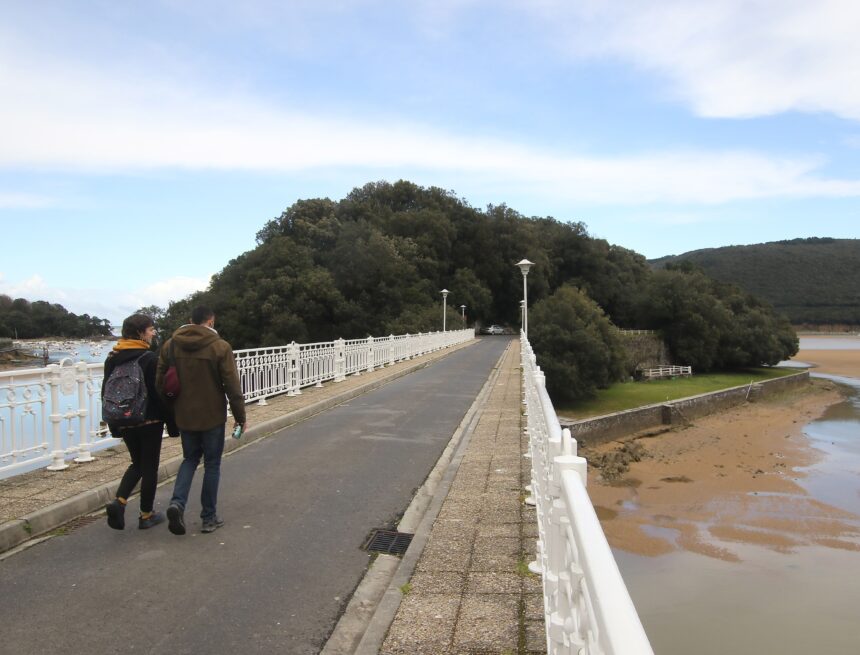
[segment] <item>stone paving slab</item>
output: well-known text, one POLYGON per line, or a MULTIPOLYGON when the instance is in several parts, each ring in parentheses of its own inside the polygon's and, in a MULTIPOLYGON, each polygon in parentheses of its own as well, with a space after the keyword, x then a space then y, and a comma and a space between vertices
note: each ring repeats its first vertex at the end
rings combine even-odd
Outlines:
POLYGON ((546 652, 541 579, 525 569, 535 548, 536 522, 534 509, 525 505, 523 488, 530 478, 530 460, 522 457, 528 446, 521 425, 521 386, 518 342, 513 342, 502 360, 499 376, 483 411, 409 583, 403 590, 401 603, 379 652, 383 655, 533 655, 546 652))
MULTIPOLYGON (((112 498, 121 477, 130 462, 124 444, 92 453, 96 461, 85 463, 67 462, 70 468, 52 472, 44 468, 0 480, 0 553, 42 533, 47 532, 80 515, 97 510, 112 498)), ((350 377, 339 383, 329 382, 320 387, 305 388, 295 396, 282 395, 268 399, 267 404, 251 403, 247 406, 248 430, 241 440, 226 439, 225 453, 311 416, 409 373, 476 342, 476 340, 350 377)), ((177 438, 165 438, 162 447, 159 480, 163 481, 175 475, 181 460, 181 441, 177 438)))

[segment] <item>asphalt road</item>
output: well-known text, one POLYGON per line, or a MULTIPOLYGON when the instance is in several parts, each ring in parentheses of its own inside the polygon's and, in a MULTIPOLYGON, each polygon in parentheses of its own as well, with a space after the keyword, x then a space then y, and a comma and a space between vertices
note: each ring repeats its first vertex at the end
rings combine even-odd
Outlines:
MULTIPOLYGON (((136 529, 137 501, 129 503, 126 531, 111 531, 102 518, 0 561, 0 653, 171 653, 283 653, 299 655, 318 653, 371 559, 360 547, 371 529, 392 523, 406 508, 415 490, 421 485, 509 342, 492 336, 399 380, 231 454, 222 464, 219 510, 227 525, 212 534, 200 534, 199 495, 202 467, 198 470, 186 514, 187 536, 170 535, 165 524, 144 532, 136 529)), ((156 508, 166 509, 173 481, 158 489, 156 508)))

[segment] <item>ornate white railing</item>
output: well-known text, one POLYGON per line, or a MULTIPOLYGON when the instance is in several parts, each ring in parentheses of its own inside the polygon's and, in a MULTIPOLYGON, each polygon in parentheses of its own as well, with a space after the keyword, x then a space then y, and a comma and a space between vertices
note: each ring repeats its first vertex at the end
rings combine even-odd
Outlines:
POLYGON ((545 380, 528 340, 521 333, 521 351, 526 428, 529 437, 532 472, 529 503, 536 506, 539 534, 536 559, 528 568, 542 576, 548 655, 654 655, 651 647, 586 491, 586 460, 576 455, 577 444, 567 429, 562 430, 545 387, 545 380))
POLYGON ((0 372, 0 477, 6 477, 34 467, 34 462, 48 463, 48 470, 61 470, 68 467, 65 461, 67 456, 74 455, 77 462, 93 461, 91 450, 115 443, 101 423, 100 393, 104 364, 82 362, 72 363, 71 359, 64 359, 59 363, 42 368, 0 372))
MULTIPOLYGON (((101 388, 104 363, 72 363, 70 358, 43 368, 0 372, 0 479, 44 465, 50 470, 68 469, 67 458, 73 457, 76 462, 93 461, 91 451, 117 444, 101 421, 101 388)), ((304 386, 320 385, 326 381, 343 381, 347 375, 355 375, 474 339, 472 329, 433 333, 306 344, 293 343, 283 346, 235 351, 243 392, 246 400, 265 404, 267 398, 284 393, 296 396, 304 386)))
POLYGON ((356 375, 474 339, 473 329, 410 335, 395 335, 309 344, 291 344, 287 346, 241 350, 234 351, 246 400, 264 403, 266 398, 283 393, 294 395, 301 394, 301 388, 320 385, 326 381, 342 381, 347 375, 356 375))

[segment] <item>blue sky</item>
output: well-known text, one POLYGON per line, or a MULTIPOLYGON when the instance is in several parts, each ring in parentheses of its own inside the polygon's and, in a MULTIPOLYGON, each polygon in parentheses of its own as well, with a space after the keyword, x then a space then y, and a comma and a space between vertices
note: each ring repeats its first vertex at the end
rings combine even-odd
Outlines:
POLYGON ((582 221, 593 235, 653 257, 708 247, 814 236, 857 238, 860 201, 860 6, 852 0, 613 0, 543 0, 283 1, 19 2, 0 0, 0 234, 0 293, 62 303, 72 311, 117 319, 145 304, 165 304, 207 284, 209 276, 254 244, 255 233, 301 197, 341 197, 369 181, 402 179, 452 190, 475 207, 505 203, 525 215, 582 221))

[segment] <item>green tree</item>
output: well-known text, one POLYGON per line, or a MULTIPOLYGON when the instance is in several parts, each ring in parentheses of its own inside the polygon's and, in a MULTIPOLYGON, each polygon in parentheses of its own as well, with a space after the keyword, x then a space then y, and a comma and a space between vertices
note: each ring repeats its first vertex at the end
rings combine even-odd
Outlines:
POLYGON ((597 389, 605 388, 624 376, 625 353, 617 332, 600 307, 582 291, 572 286, 564 285, 529 310, 529 338, 537 356, 537 361, 546 376, 547 390, 555 401, 569 401, 593 397, 597 389))

